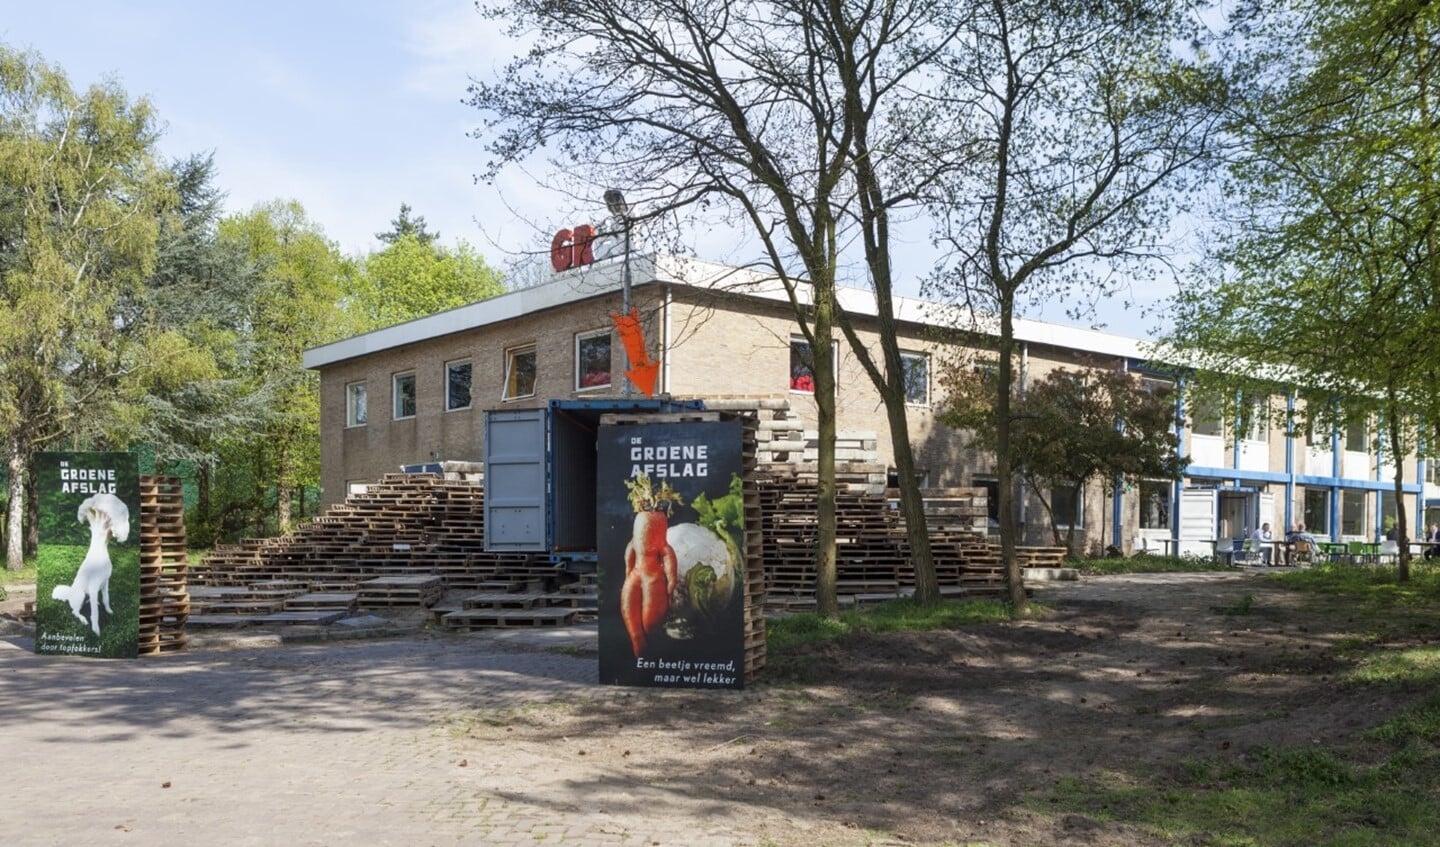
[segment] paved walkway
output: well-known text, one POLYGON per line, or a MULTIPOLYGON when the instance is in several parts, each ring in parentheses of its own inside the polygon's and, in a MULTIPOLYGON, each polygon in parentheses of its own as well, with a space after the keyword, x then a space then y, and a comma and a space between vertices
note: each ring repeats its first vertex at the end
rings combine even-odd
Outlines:
POLYGON ((263 640, 132 661, 36 656, 25 635, 0 635, 0 760, 8 798, 0 820, 0 843, 7 846, 68 844, 194 847, 198 845, 681 845, 703 847, 748 843, 734 833, 710 830, 697 818, 641 815, 632 807, 607 812, 579 795, 555 804, 555 785, 534 793, 504 782, 504 761, 479 761, 472 743, 466 750, 443 720, 466 710, 514 707, 550 700, 597 696, 595 659, 549 648, 594 647, 594 630, 578 629, 449 636, 265 646, 263 640))

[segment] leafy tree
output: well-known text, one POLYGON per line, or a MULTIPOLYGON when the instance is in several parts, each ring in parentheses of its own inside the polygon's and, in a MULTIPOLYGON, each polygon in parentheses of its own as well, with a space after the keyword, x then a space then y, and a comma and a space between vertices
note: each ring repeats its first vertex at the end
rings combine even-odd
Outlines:
POLYGON ((256 207, 251 213, 223 218, 217 231, 222 242, 239 250, 252 265, 256 289, 244 319, 250 335, 243 390, 264 419, 247 440, 258 486, 274 486, 277 493, 275 509, 279 532, 291 529, 293 492, 299 487, 319 483, 318 379, 301 365, 303 350, 332 340, 345 332, 337 311, 344 276, 351 272, 347 262, 314 222, 309 220, 299 202, 275 202, 256 207))
POLYGON ((149 321, 164 343, 152 345, 152 350, 165 364, 137 385, 130 406, 137 417, 132 441, 154 445, 157 470, 174 473, 193 467, 199 497, 187 516, 190 539, 203 547, 214 543, 213 476, 224 446, 232 441, 247 442, 263 422, 263 411, 247 390, 244 367, 253 353, 250 331, 254 296, 261 290, 255 279, 256 268, 236 241, 218 238, 223 196, 214 186, 213 157, 199 154, 172 164, 178 195, 178 214, 163 220, 156 269, 132 305, 135 320, 149 321))
POLYGON ((501 275, 490 267, 468 244, 462 242, 453 250, 430 243, 412 233, 395 238, 384 250, 370 254, 361 262, 357 272, 350 277, 346 306, 354 315, 359 332, 387 326, 498 295, 504 291, 501 275))
MULTIPOLYGON (((1338 421, 1374 418, 1382 423, 1387 454, 1404 457, 1424 435, 1440 437, 1440 349, 1433 342, 1440 330, 1440 184, 1437 179, 1435 44, 1440 8, 1424 3, 1342 1, 1314 6, 1296 2, 1240 5, 1231 22, 1238 37, 1224 54, 1249 84, 1237 88, 1232 128, 1241 142, 1224 185, 1223 223, 1216 236, 1209 274, 1180 295, 1174 343, 1212 374, 1258 374, 1279 388, 1298 387, 1307 400, 1297 407, 1312 430, 1326 431, 1338 421)), ((1409 545, 1400 543, 1399 578, 1409 576, 1409 545)), ((1403 502, 1401 463, 1396 461, 1395 502, 1403 502)), ((1400 509, 1398 529, 1408 539, 1407 513, 1400 509)))
POLYGON ((9 481, 6 558, 9 568, 22 567, 22 520, 27 470, 32 453, 69 436, 102 439, 124 430, 122 390, 144 357, 133 355, 138 340, 120 308, 144 281, 154 263, 161 213, 172 194, 166 171, 155 159, 156 120, 146 100, 132 101, 112 82, 77 93, 60 70, 33 56, 0 45, 0 302, 0 423, 9 481))
POLYGON ((1122 267, 1141 272, 1164 251, 1162 237, 1189 175, 1203 162, 1218 124, 1217 100, 1224 91, 1218 73, 1202 60, 1190 59, 1176 49, 1192 27, 1189 4, 1160 0, 1059 4, 1048 0, 967 0, 956 13, 962 28, 944 60, 943 76, 933 97, 941 128, 932 149, 953 165, 927 194, 938 221, 937 237, 952 257, 933 282, 934 293, 964 306, 961 327, 998 335, 994 414, 1001 542, 1011 604, 1023 611, 1027 602, 1016 557, 1012 483, 1018 454, 1012 401, 1016 352, 1014 318, 1023 305, 1069 294, 1099 299, 1122 289, 1122 267))
POLYGON ((765 264, 785 290, 812 357, 818 432, 817 599, 821 614, 835 615, 835 335, 844 335, 886 404, 920 603, 939 601, 904 409, 904 371, 895 331, 890 252, 890 217, 914 202, 918 185, 933 178, 934 156, 907 140, 925 120, 944 113, 933 99, 929 113, 914 107, 941 50, 951 43, 957 26, 950 4, 927 0, 871 5, 842 2, 705 2, 674 0, 638 5, 618 0, 577 3, 513 0, 486 9, 535 45, 492 81, 472 85, 470 102, 491 117, 484 135, 493 158, 488 176, 552 144, 566 173, 579 173, 580 193, 598 194, 595 183, 634 187, 651 219, 682 209, 743 219, 762 244, 765 264), (837 292, 842 268, 863 268, 880 318, 881 357, 863 344, 837 292))
POLYGON ((391 230, 375 234, 376 238, 388 245, 394 245, 401 239, 409 237, 414 239, 427 246, 433 246, 439 237, 439 233, 433 233, 427 230, 427 224, 423 216, 418 216, 412 219, 410 215, 412 209, 408 204, 402 203, 397 218, 391 221, 391 230))
MULTIPOLYGON (((1179 455, 1175 424, 1175 402, 1169 391, 1147 391, 1134 374, 1107 369, 1070 370, 1061 368, 1034 381, 1022 392, 1011 389, 1011 445, 1016 467, 1049 516, 1054 541, 1074 550, 1074 520, 1062 542, 1049 493, 1058 487, 1073 487, 1079 497, 1096 480, 1110 490, 1119 485, 1133 485, 1144 479, 1179 479, 1188 460, 1179 455)), ((949 425, 972 431, 977 446, 995 451, 999 435, 999 415, 994 400, 993 379, 966 366, 948 371, 943 378, 949 398, 940 418, 949 425)))

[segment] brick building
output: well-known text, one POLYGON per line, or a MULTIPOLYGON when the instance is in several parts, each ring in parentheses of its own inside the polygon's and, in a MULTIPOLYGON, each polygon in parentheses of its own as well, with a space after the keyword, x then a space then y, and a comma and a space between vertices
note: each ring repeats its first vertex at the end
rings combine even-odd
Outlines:
MULTIPOLYGON (((343 499, 345 492, 409 463, 482 459, 484 409, 541 407, 551 399, 621 397, 625 358, 609 316, 621 306, 622 265, 613 259, 557 274, 544 284, 312 349, 304 363, 321 374, 322 499, 327 504, 343 499)), ((1201 412, 1194 426, 1179 431, 1193 464, 1180 484, 1158 481, 1107 497, 1098 486, 1087 492, 1052 492, 1059 513, 1073 514, 1079 543, 1089 550, 1114 542, 1126 549, 1163 546, 1198 553, 1267 519, 1277 529, 1302 519, 1325 538, 1374 538, 1395 505, 1387 490, 1391 464, 1361 447, 1365 434, 1346 433, 1316 446, 1261 424, 1229 437, 1229 417, 1201 412)), ((815 409, 804 363, 808 353, 782 288, 754 272, 664 254, 633 257, 632 293, 652 357, 658 350, 662 366, 656 391, 678 398, 746 399, 784 406, 801 428, 814 429, 815 409)), ((919 467, 928 486, 997 486, 992 458, 970 447, 966 436, 936 421, 937 371, 955 350, 938 341, 949 322, 938 305, 900 297, 895 307, 907 371, 909 425, 919 467)), ((1143 368, 1146 356, 1140 339, 1023 319, 1016 321, 1021 384, 1058 367, 1143 368)), ((843 339, 838 339, 838 429, 888 463, 893 455, 880 399, 843 339)), ((877 352, 874 300, 868 291, 843 290, 845 305, 877 352)), ((1020 517, 1027 541, 1049 543, 1049 527, 1033 497, 1021 496, 1020 517)), ((1409 456, 1405 507, 1415 517, 1425 467, 1409 456)), ((1281 403, 1285 398, 1259 398, 1250 402, 1281 403)))

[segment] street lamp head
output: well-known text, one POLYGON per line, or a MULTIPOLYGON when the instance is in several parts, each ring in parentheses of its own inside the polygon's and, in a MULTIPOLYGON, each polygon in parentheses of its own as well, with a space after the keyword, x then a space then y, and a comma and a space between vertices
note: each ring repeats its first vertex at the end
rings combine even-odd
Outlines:
POLYGON ((612 188, 605 191, 604 196, 604 200, 609 211, 613 214, 623 218, 629 216, 629 207, 623 193, 618 189, 612 188))

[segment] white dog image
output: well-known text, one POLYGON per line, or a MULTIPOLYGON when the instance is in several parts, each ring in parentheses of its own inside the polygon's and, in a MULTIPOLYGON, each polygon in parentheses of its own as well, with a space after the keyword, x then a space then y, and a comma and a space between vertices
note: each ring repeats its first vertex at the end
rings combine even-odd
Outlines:
POLYGON ((119 542, 125 542, 129 532, 129 514, 127 505, 113 494, 101 493, 88 498, 78 507, 77 518, 82 523, 89 523, 91 536, 89 548, 72 584, 54 586, 51 598, 68 602, 73 615, 83 623, 88 623, 96 635, 100 634, 99 604, 102 600, 105 610, 112 613, 109 591, 109 581, 112 574, 112 565, 107 546, 108 539, 112 537, 119 542), (81 608, 88 599, 90 620, 81 615, 81 608))

